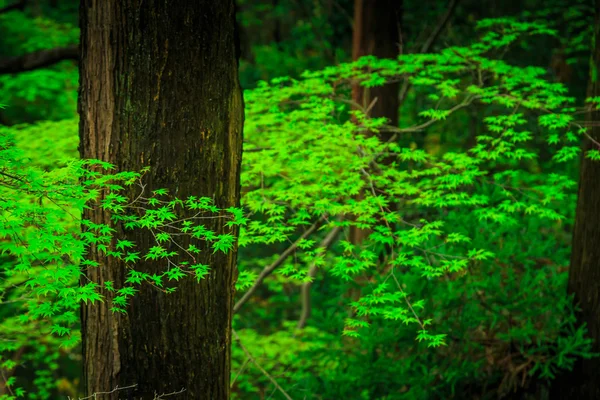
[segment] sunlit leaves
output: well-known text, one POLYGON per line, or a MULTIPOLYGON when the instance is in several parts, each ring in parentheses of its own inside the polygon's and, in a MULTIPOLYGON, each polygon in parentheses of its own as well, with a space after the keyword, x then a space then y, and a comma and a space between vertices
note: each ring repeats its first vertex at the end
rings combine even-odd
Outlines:
MULTIPOLYGON (((511 267, 492 269, 505 260, 490 249, 499 243, 507 247, 515 244, 505 238, 483 241, 480 236, 494 236, 497 231, 541 221, 550 225, 565 218, 562 206, 574 189, 572 182, 539 170, 536 138, 543 135, 558 149, 553 155, 556 162, 575 160, 581 135, 572 116, 572 99, 566 96, 564 86, 545 80, 543 68, 513 66, 495 58, 494 49, 502 49, 522 35, 554 33, 540 24, 505 19, 482 21, 483 39, 470 46, 447 48, 436 54, 404 54, 396 60, 381 60, 371 57, 303 74, 300 79, 277 78, 246 92, 245 152, 242 176, 242 207, 219 208, 211 197, 191 196, 179 200, 162 187, 143 192, 143 171, 114 173, 114 166, 101 161, 88 161, 50 173, 23 167, 24 156, 6 157, 11 163, 0 164, 0 172, 18 172, 17 178, 3 177, 0 182, 13 190, 0 204, 6 220, 0 226, 0 236, 12 240, 1 249, 19 260, 9 270, 16 276, 30 276, 22 287, 43 301, 29 303, 28 313, 20 316, 23 325, 36 318, 51 320, 50 329, 72 346, 78 339, 69 329, 75 321, 56 319, 78 308, 79 302, 108 301, 113 312, 123 313, 141 284, 170 294, 182 279, 205 280, 213 266, 197 261, 197 254, 213 253, 217 259, 235 247, 235 230, 241 230, 239 244, 262 257, 239 260, 241 271, 235 288, 242 291, 253 285, 261 268, 298 238, 318 220, 324 223, 313 234, 301 240, 275 276, 297 285, 312 279, 306 274, 309 265, 365 291, 350 303, 353 316, 346 321, 343 335, 358 338, 376 320, 416 327, 417 339, 432 347, 445 344, 444 335, 436 334, 435 299, 419 299, 404 282, 405 276, 415 276, 427 283, 447 280, 449 286, 474 269, 486 267, 498 275, 510 273, 511 267), (423 101, 418 124, 410 126, 408 117, 392 128, 384 118, 369 118, 361 105, 349 105, 346 92, 354 82, 372 88, 400 78, 408 78, 423 101), (432 151, 402 142, 407 133, 429 134, 431 129, 444 131, 470 105, 476 103, 486 117, 471 149, 432 151), (110 281, 102 282, 103 298, 97 285, 77 287, 82 269, 104 268, 115 262, 126 264, 125 286, 110 281), (87 207, 98 207, 111 216, 111 225, 77 220, 84 203, 96 201, 87 207), (344 227, 326 250, 320 245, 334 226, 344 227), (348 232, 357 228, 366 230, 364 241, 351 244, 348 232), (107 255, 101 261, 85 259, 87 245, 107 255), (139 248, 135 237, 139 229, 155 240, 139 248), (386 129, 397 136, 388 142, 381 140, 386 129), (15 245, 17 236, 26 245, 15 245), (79 222, 86 230, 79 235, 79 222), (75 215, 70 216, 54 202, 75 215), (142 261, 151 268, 139 268, 142 261), (460 218, 447 222, 456 213, 460 218)), ((600 160, 600 153, 593 148, 585 156, 600 160)), ((513 249, 515 254, 529 249, 513 249)))
POLYGON ((216 240, 214 243, 211 244, 215 254, 218 251, 225 253, 232 249, 235 238, 232 234, 225 234, 221 235, 217 235, 216 240))
MULTIPOLYGON (((574 160, 578 151, 575 146, 564 146, 568 141, 575 145, 581 137, 573 118, 573 98, 567 96, 565 86, 545 80, 546 69, 532 66, 520 67, 494 58, 495 51, 515 42, 525 35, 556 34, 542 22, 525 22, 508 18, 483 21, 479 24, 483 37, 471 46, 447 48, 436 54, 403 54, 394 62, 367 55, 354 62, 303 73, 302 79, 274 80, 246 93, 246 139, 256 151, 246 153, 241 185, 248 188, 241 202, 253 215, 240 236, 240 242, 247 246, 288 242, 306 226, 325 214, 330 220, 339 219, 340 226, 366 229, 368 238, 359 244, 352 244, 342 235, 336 248, 318 256, 313 250, 313 241, 302 240, 295 252, 327 269, 327 273, 349 282, 366 277, 371 281, 391 279, 389 267, 415 270, 426 279, 465 274, 470 267, 496 262, 494 252, 485 248, 474 249, 463 225, 446 225, 444 216, 456 210, 464 214, 464 219, 492 230, 494 226, 515 227, 524 220, 560 221, 564 217, 559 205, 574 188, 565 181, 560 183, 547 174, 530 171, 540 155, 535 140, 543 134, 559 148, 553 155, 556 161, 574 160), (388 79, 408 78, 415 89, 425 100, 417 125, 386 128, 386 121, 368 117, 359 104, 349 107, 337 99, 353 82, 369 87, 379 85, 382 77, 388 79), (440 154, 404 144, 401 138, 404 132, 425 132, 431 127, 440 127, 475 102, 485 111, 484 131, 477 134, 475 145, 462 151, 445 151, 440 154), (389 142, 381 141, 378 135, 387 128, 397 135, 389 142), (342 112, 350 114, 352 122, 342 118, 342 112), (420 220, 419 215, 433 216, 428 220, 420 220)), ((402 304, 395 308, 379 309, 377 299, 361 304, 363 297, 353 307, 361 314, 425 325, 402 304)), ((419 338, 436 346, 444 343, 444 338, 421 329, 419 338)), ((357 337, 362 327, 352 322, 343 334, 357 337)), ((300 277, 297 263, 289 263, 284 266, 285 273, 300 277)), ((390 293, 403 293, 397 285, 388 289, 390 293)), ((419 304, 418 299, 399 298, 412 304, 419 304)))

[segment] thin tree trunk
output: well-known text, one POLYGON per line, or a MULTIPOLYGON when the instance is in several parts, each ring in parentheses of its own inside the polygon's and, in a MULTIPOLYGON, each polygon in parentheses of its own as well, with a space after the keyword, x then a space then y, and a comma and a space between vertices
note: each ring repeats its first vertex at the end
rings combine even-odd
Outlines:
MULTIPOLYGON (((574 295, 574 300, 581 310, 578 314, 578 322, 587 326, 588 334, 594 341, 592 352, 600 353, 600 162, 584 158, 581 162, 579 188, 568 285, 568 292, 574 295)), ((596 357, 591 359, 581 359, 577 361, 572 371, 562 376, 555 382, 551 395, 551 399, 572 399, 585 400, 600 399, 600 358, 596 357)), ((594 44, 590 64, 590 74, 588 86, 588 96, 600 96, 600 78, 598 74, 600 67, 600 0, 595 0, 594 44)), ((589 132, 596 141, 600 141, 600 111, 589 112, 588 120, 590 125, 589 132)), ((597 149, 598 145, 588 142, 584 150, 597 149)))
MULTIPOLYGON (((212 197, 219 208, 239 205, 239 179, 242 144, 243 104, 239 83, 234 37, 235 14, 233 0, 82 0, 80 8, 81 46, 79 110, 80 116, 80 153, 83 158, 94 158, 114 163, 119 171, 152 167, 144 178, 149 191, 164 188, 183 200, 190 195, 212 197)), ((167 295, 148 285, 142 285, 130 302, 126 315, 109 312, 111 293, 104 291, 105 303, 83 304, 81 314, 86 395, 135 385, 135 388, 119 390, 103 395, 103 399, 154 399, 156 395, 178 392, 177 399, 229 399, 231 324, 235 278, 236 250, 224 254, 203 249, 196 261, 210 266, 210 274, 198 283, 190 277, 179 281, 175 292, 167 295)), ((122 261, 100 255, 93 246, 88 253, 89 258, 100 262, 100 267, 87 269, 83 282, 113 282, 116 289, 123 286, 127 271, 122 261)), ((125 231, 116 225, 118 235, 135 242, 142 256, 154 242, 149 231, 125 231)), ((136 264, 136 269, 150 274, 164 272, 164 263, 144 261, 136 264)), ((86 210, 83 217, 97 223, 110 223, 108 214, 98 210, 86 210)), ((205 225, 218 233, 225 233, 222 219, 209 219, 205 225)))
MULTIPOLYGON (((373 55, 379 58, 389 58, 396 59, 401 52, 402 42, 401 22, 402 16, 402 0, 354 0, 354 24, 352 57, 354 61, 365 55, 373 55)), ((366 110, 370 105, 368 116, 373 118, 386 117, 391 125, 398 126, 398 110, 399 106, 398 95, 400 86, 397 82, 379 87, 367 88, 357 85, 352 86, 352 100, 366 110)), ((369 233, 367 230, 351 227, 350 232, 350 241, 355 244, 361 243, 369 233)), ((387 141, 393 136, 390 132, 380 131, 379 136, 382 141, 387 141)))

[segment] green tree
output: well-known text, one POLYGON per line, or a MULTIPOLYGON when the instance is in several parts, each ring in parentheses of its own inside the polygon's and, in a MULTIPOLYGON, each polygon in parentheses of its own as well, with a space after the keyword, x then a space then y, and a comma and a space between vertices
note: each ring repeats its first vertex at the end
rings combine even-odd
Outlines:
MULTIPOLYGON (((402 0, 378 1, 370 1, 356 0, 354 4, 354 17, 352 55, 352 60, 355 61, 364 56, 371 55, 380 58, 396 59, 402 52, 403 41, 402 22, 402 0)), ((356 108, 364 111, 367 116, 374 118, 386 118, 391 126, 398 127, 399 92, 400 86, 398 81, 380 86, 365 87, 355 84, 352 88, 352 100, 356 108)), ((370 232, 353 227, 350 234, 351 242, 359 245, 370 232)), ((385 142, 391 140, 394 136, 393 132, 388 132, 384 130, 375 135, 385 142)), ((374 135, 373 131, 366 134, 374 135)))

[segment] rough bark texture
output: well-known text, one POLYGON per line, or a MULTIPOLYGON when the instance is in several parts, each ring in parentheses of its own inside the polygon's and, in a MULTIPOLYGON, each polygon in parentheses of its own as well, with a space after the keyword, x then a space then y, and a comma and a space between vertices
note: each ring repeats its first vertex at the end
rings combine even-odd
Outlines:
MULTIPOLYGON (((402 0, 354 0, 354 24, 352 57, 354 61, 365 55, 373 55, 379 58, 390 58, 395 59, 400 54, 402 43, 401 30, 402 6, 402 0)), ((376 97, 377 99, 367 115, 374 118, 386 117, 392 126, 398 126, 398 111, 399 105, 398 96, 400 87, 398 83, 392 83, 380 87, 366 88, 355 84, 352 89, 352 100, 366 109, 376 97)), ((352 227, 350 231, 350 239, 352 243, 360 243, 368 235, 368 231, 352 227)), ((392 134, 388 132, 382 131, 378 134, 383 141, 389 140, 392 134)))
MULTIPOLYGON (((165 188, 181 199, 191 195, 212 197, 221 208, 239 204, 239 179, 242 144, 243 102, 239 85, 235 44, 235 14, 233 0, 82 0, 80 8, 81 47, 79 111, 80 115, 80 153, 83 158, 94 158, 114 163, 118 170, 138 170, 145 166, 152 168, 145 178, 149 190, 165 188)), ((199 262, 210 265, 211 274, 200 282, 187 278, 177 283, 177 292, 167 295, 145 284, 130 302, 126 316, 109 312, 110 302, 82 305, 82 329, 85 393, 108 392, 118 387, 136 385, 135 389, 121 390, 103 395, 103 399, 154 399, 156 394, 184 391, 174 397, 181 399, 229 399, 231 323, 234 290, 236 251, 214 254, 207 249, 199 254, 199 262)), ((113 281, 116 288, 123 286, 127 270, 119 260, 103 258, 91 247, 88 257, 102 263, 100 268, 89 268, 83 281, 113 281)), ((153 240, 149 231, 124 232, 117 227, 119 234, 135 242, 143 255, 153 240)), ((164 263, 139 262, 135 269, 151 273, 164 271, 164 263)), ((88 210, 83 217, 98 223, 109 223, 108 214, 97 210, 88 210)), ((218 232, 225 232, 222 219, 210 220, 204 225, 218 232)), ((109 301, 111 293, 103 292, 109 301)))
MULTIPOLYGON (((574 301, 582 309, 578 314, 578 322, 587 324, 588 336, 594 339, 593 352, 600 353, 600 162, 582 158, 581 165, 579 187, 568 286, 568 292, 574 295, 574 301)), ((600 358, 596 357, 592 359, 577 361, 573 370, 557 380, 551 392, 551 399, 576 399, 583 400, 600 399, 600 358)), ((590 74, 588 88, 588 96, 600 96, 600 0, 595 0, 595 8, 594 43, 590 65, 590 74)), ((588 114, 589 132, 596 142, 600 142, 600 112, 594 111, 588 114)), ((588 142, 584 151, 591 149, 600 149, 598 145, 592 142, 588 142)))

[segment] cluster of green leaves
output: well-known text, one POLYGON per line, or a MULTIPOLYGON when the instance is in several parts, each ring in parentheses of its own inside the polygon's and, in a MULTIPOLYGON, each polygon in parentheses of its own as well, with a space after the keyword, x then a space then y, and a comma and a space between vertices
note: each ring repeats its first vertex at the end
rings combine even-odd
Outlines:
MULTIPOLYGON (((64 166, 46 171, 32 164, 26 153, 15 146, 8 128, 0 130, 0 219, 0 248, 4 261, 0 267, 0 301, 2 305, 20 304, 11 314, 3 315, 0 332, 0 363, 5 371, 10 371, 32 357, 47 365, 47 372, 57 368, 58 346, 71 350, 79 343, 79 307, 81 302, 110 301, 113 312, 125 312, 128 298, 137 291, 136 286, 146 282, 167 293, 174 291, 175 287, 164 288, 166 282, 179 280, 188 275, 200 279, 208 273, 210 266, 195 262, 195 255, 202 250, 227 252, 232 248, 235 237, 230 233, 219 234, 205 227, 201 222, 213 218, 225 218, 229 227, 245 223, 241 209, 231 208, 224 210, 215 207, 210 198, 190 196, 186 199, 168 198, 166 190, 160 188, 147 195, 143 179, 144 170, 139 173, 130 172, 106 173, 113 165, 95 160, 71 161, 64 166), (122 260, 129 269, 125 287, 117 287, 110 281, 100 283, 83 279, 87 268, 103 268, 97 259, 86 259, 86 250, 91 246, 109 259, 122 260), (114 236, 117 224, 125 229, 149 230, 157 242, 144 253, 136 251, 136 243, 114 236), (96 224, 81 217, 81 210, 94 206, 110 214, 111 224, 96 224), (149 274, 136 271, 135 264, 139 259, 164 261, 164 271, 160 274, 149 274), (24 352, 28 353, 17 362, 13 355, 24 352), (138 189, 127 193, 132 186, 138 189)), ((29 398, 49 398, 48 386, 53 387, 56 381, 46 378, 33 382, 38 392, 29 398)), ((25 392, 10 377, 4 384, 13 395, 2 395, 3 400, 22 396, 25 392)), ((10 128, 21 133, 22 127, 10 128)))
MULTIPOLYGON (((344 335, 354 338, 363 336, 364 347, 390 354, 389 348, 376 349, 378 345, 397 346, 393 338, 402 337, 403 348, 388 356, 397 361, 389 376, 403 376, 397 390, 406 398, 423 399, 431 389, 443 397, 486 379, 500 396, 536 376, 549 379, 561 368, 568 368, 577 356, 590 356, 590 341, 583 336, 584 328, 573 328, 570 300, 565 293, 566 274, 555 271, 568 263, 568 235, 576 183, 559 168, 578 160, 580 139, 587 131, 573 121, 574 102, 563 85, 546 80, 544 68, 515 66, 496 57, 521 38, 556 34, 544 24, 504 18, 480 21, 481 39, 469 46, 447 48, 438 53, 401 55, 397 60, 381 60, 371 57, 303 74, 302 79, 276 78, 246 93, 245 157, 242 185, 245 189, 243 204, 253 218, 240 234, 240 247, 282 244, 292 233, 320 223, 319 233, 305 239, 281 270, 287 280, 297 280, 296 287, 310 280, 308 265, 321 266, 330 285, 334 277, 349 282, 337 296, 346 300, 352 311, 344 321, 344 335), (405 127, 388 126, 384 119, 368 118, 363 107, 347 99, 349 85, 376 86, 402 78, 409 79, 418 95, 427 99, 416 123, 405 127), (477 105, 486 130, 472 138, 474 145, 433 154, 404 140, 409 133, 419 134, 451 124, 462 110, 477 105), (344 227, 342 239, 326 250, 318 245, 320 237, 337 227, 344 227), (398 322, 417 327, 417 339, 432 347, 444 346, 426 353, 406 339, 414 338, 398 322), (368 230, 368 238, 360 243, 350 243, 350 227, 368 230), (550 169, 539 159, 541 146, 552 152, 550 169), (418 368, 433 368, 438 371, 425 380, 418 368), (383 141, 377 136, 380 131, 395 133, 391 140, 383 141)), ((240 258, 241 271, 257 271, 266 262, 265 258, 240 258)), ((355 377, 368 361, 353 351, 354 356, 330 355, 349 364, 362 359, 352 369, 355 377)), ((324 370, 326 384, 304 383, 323 396, 336 374, 324 370)), ((349 385, 348 393, 359 393, 362 380, 349 385)), ((374 386, 365 399, 382 392, 374 386)), ((341 390, 328 392, 330 397, 344 396, 341 390)), ((293 364, 288 364, 290 377, 296 372, 293 364)), ((237 323, 246 326, 250 326, 241 316, 237 323)), ((296 361, 307 355, 299 350, 296 361)), ((298 312, 286 311, 292 319, 298 312)))

